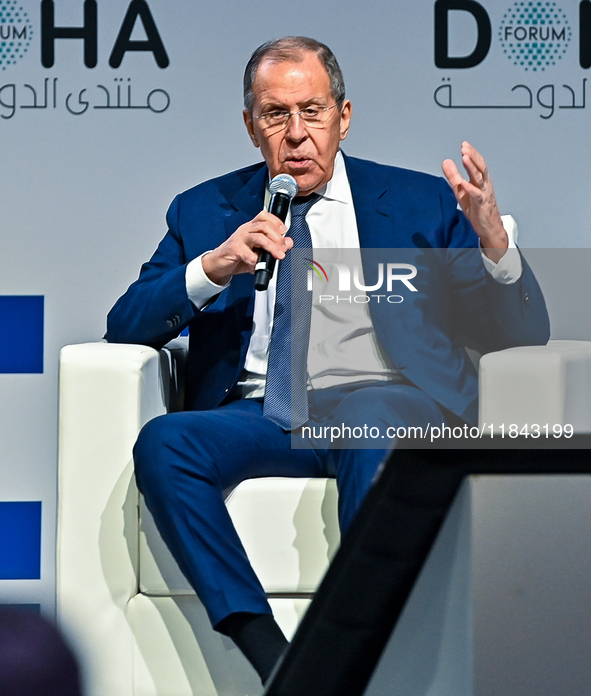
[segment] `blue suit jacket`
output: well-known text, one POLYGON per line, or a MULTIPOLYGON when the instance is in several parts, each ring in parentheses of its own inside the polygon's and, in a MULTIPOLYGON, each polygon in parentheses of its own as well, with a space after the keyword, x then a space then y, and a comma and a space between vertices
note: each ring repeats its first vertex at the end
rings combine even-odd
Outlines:
MULTIPOLYGON (((477 236, 457 206, 453 194, 444 179, 345 156, 345 163, 351 188, 362 250, 393 248, 404 250, 401 261, 414 263, 419 271, 413 282, 420 292, 407 295, 402 305, 370 304, 371 318, 385 355, 404 376, 448 409, 472 423, 477 418, 477 375, 465 352, 464 345, 485 352, 519 345, 547 343, 549 323, 543 296, 533 274, 525 262, 522 277, 516 284, 502 285, 487 275, 480 258, 477 236)), ((206 308, 199 312, 186 296, 185 273, 186 264, 203 252, 215 248, 263 209, 264 190, 268 177, 267 167, 261 163, 203 183, 175 198, 167 214, 169 230, 151 260, 142 267, 140 276, 108 314, 107 337, 110 342, 145 343, 159 348, 190 325, 190 345, 186 408, 201 410, 219 405, 235 384, 243 368, 252 329, 254 299, 253 276, 246 274, 234 277, 230 285, 206 308)), ((376 255, 364 250, 363 263, 368 278, 376 255)))

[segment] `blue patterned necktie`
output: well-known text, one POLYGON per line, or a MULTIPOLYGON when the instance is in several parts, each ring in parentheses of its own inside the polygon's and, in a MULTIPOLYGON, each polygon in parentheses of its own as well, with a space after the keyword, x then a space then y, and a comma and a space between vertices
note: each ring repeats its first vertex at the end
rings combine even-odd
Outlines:
MULTIPOLYGON (((292 269, 291 265, 292 253, 288 251, 286 257, 279 263, 273 326, 270 344, 263 412, 264 416, 286 430, 294 430, 308 421, 307 365, 311 312, 311 294, 307 289, 307 266, 303 263, 292 269)), ((294 240, 294 249, 312 249, 310 232, 305 216, 320 196, 314 194, 306 198, 294 198, 291 208, 291 224, 287 234, 294 240)))

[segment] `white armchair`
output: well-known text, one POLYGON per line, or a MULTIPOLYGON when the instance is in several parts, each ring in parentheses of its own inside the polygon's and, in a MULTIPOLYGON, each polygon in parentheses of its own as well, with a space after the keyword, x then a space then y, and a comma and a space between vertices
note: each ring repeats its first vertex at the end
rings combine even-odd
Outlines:
MULTIPOLYGON (((61 354, 60 385, 59 482, 59 512, 57 550, 57 607, 59 623, 79 647, 85 670, 88 696, 200 696, 256 694, 262 690, 257 675, 233 644, 212 630, 204 610, 162 541, 136 487, 133 474, 132 448, 142 424, 180 404, 184 343, 182 339, 159 353, 145 346, 92 343, 65 347, 61 354)), ((230 493, 226 502, 250 558, 267 592, 277 620, 288 637, 294 630, 339 543, 335 486, 332 480, 270 478, 247 480, 230 493)))
MULTIPOLYGON (((151 418, 180 406, 185 344, 181 339, 159 353, 145 346, 92 343, 65 347, 61 352, 59 431, 59 508, 57 550, 57 620, 81 651, 88 696, 253 696, 262 691, 255 673, 232 643, 211 630, 205 611, 162 542, 134 484, 131 450, 141 426, 151 418)), ((288 636, 293 632, 340 541, 336 512, 336 488, 333 480, 268 478, 245 481, 227 496, 228 507, 250 558, 268 594, 278 621, 288 636)), ((579 432, 591 432, 591 342, 559 341, 540 348, 520 348, 484 356, 481 361, 481 424, 569 423, 579 432)))

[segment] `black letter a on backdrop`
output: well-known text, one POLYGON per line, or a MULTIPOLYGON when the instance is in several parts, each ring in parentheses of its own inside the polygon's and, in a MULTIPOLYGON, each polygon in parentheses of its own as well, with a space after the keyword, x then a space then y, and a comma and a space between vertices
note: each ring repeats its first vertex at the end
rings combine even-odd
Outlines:
POLYGON ((469 68, 477 65, 484 60, 490 47, 491 41, 491 25, 489 17, 483 6, 475 0, 436 0, 435 5, 435 65, 439 68, 469 68), (451 10, 460 10, 470 13, 477 22, 477 43, 472 53, 467 56, 455 57, 450 57, 448 53, 448 15, 451 10))
POLYGON ((121 64, 124 54, 128 51, 147 51, 152 52, 159 68, 167 68, 170 62, 152 15, 150 10, 145 0, 132 0, 128 9, 109 59, 109 65, 113 68, 118 68, 121 64), (148 39, 144 41, 132 41, 130 38, 138 15, 141 20, 148 39))

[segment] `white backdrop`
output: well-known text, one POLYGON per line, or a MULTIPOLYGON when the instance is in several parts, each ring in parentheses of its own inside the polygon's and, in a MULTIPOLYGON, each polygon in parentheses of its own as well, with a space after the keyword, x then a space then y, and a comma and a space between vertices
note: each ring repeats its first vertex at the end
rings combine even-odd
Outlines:
MULTIPOLYGON (((43 295, 45 299, 45 371, 42 375, 0 374, 0 501, 31 500, 43 502, 42 575, 40 580, 0 580, 0 602, 41 603, 47 613, 53 610, 57 418, 57 360, 61 345, 99 339, 104 332, 106 312, 136 275, 165 232, 164 214, 176 192, 258 159, 241 122, 241 73, 252 50, 265 40, 288 34, 308 34, 329 44, 340 61, 354 109, 352 128, 344 149, 349 154, 439 174, 443 158, 458 157, 461 140, 468 139, 487 156, 503 212, 511 212, 519 222, 522 247, 588 247, 590 159, 588 155, 590 108, 558 108, 573 103, 582 106, 587 71, 579 63, 579 3, 574 0, 519 2, 482 0, 491 25, 490 50, 482 62, 471 68, 438 68, 434 61, 434 1, 368 0, 361 2, 302 0, 290 6, 254 0, 147 0, 171 64, 160 69, 151 52, 126 52, 119 68, 110 67, 109 58, 130 0, 98 0, 98 62, 94 69, 84 66, 82 40, 56 40, 54 66, 41 65, 41 0, 0 0, 0 33, 22 42, 10 55, 5 44, 0 55, 0 295, 43 295), (560 38, 539 43, 561 57, 537 70, 516 64, 507 56, 531 54, 534 41, 502 42, 507 25, 514 30, 526 22, 544 21, 560 38), (146 106, 149 92, 152 108, 94 108, 117 103, 117 86, 121 89, 120 105, 146 106), (38 107, 44 104, 45 79, 48 85, 47 108, 30 109, 36 93, 38 107), (532 108, 473 108, 527 105, 531 92, 532 108), (20 9, 19 23, 6 13, 20 9), (552 89, 556 106, 549 118, 552 89), (523 7, 533 16, 519 20, 523 7)), ((557 315, 553 337, 591 338, 589 326, 570 310, 572 299, 553 283, 551 263, 536 262, 547 281, 557 315)), ((449 55, 469 56, 477 41, 477 24, 470 12, 454 11, 449 16, 449 55)), ((55 0, 55 25, 81 26, 82 0, 55 0)), ((146 39, 141 20, 137 21, 131 40, 146 39)))

